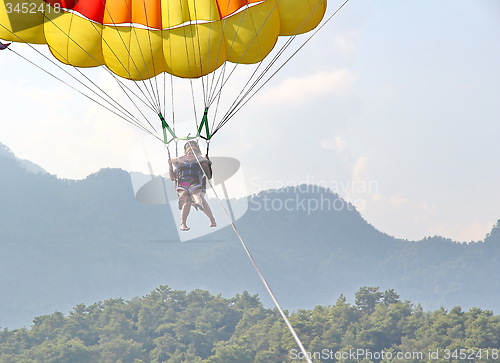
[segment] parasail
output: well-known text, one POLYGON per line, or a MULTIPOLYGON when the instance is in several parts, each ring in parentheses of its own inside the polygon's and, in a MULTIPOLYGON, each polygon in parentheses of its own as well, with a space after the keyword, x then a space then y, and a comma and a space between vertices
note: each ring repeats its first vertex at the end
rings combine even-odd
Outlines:
POLYGON ((53 56, 61 62, 77 67, 91 67, 103 65, 121 77, 136 80, 144 80, 165 72, 184 78, 193 78, 208 75, 227 61, 235 63, 256 63, 261 61, 271 52, 279 36, 303 33, 316 27, 324 15, 326 8, 326 0, 116 0, 5 0, 0 5, 0 38, 5 40, 47 44, 53 56))
MULTIPOLYGON (((0 51, 13 52, 126 121, 154 136, 167 145, 173 140, 203 138, 209 142, 215 133, 229 121, 283 66, 302 46, 298 47, 284 62, 279 62, 296 36, 317 28, 326 13, 327 0, 0 0, 0 51), (179 80, 188 82, 192 91, 193 115, 196 125, 193 131, 181 135, 176 126, 176 92, 173 85, 179 80), (125 102, 104 87, 100 80, 84 70, 100 66, 115 82, 126 98, 125 102), (252 72, 243 72, 248 78, 240 84, 239 91, 224 92, 230 80, 246 65, 254 65, 252 72), (24 43, 40 56, 36 58, 18 53, 13 45, 5 44, 1 41, 24 43), (37 44, 45 44, 51 52, 50 57, 41 51, 37 44), (42 57, 52 65, 52 69, 40 64, 42 57), (229 100, 228 107, 221 111, 222 100, 229 100), (152 121, 151 112, 161 120, 159 124, 152 121), (208 120, 208 111, 212 109, 212 124, 208 120)), ((236 233, 307 360, 305 350, 248 251, 240 235, 236 233)), ((185 96, 179 102, 186 102, 185 96)))
POLYGON ((166 106, 168 82, 164 76, 163 84, 157 79, 163 75, 190 80, 201 79, 202 99, 203 105, 192 96, 196 120, 200 119, 196 110, 201 110, 203 115, 201 122, 196 121, 195 136, 210 139, 234 114, 271 69, 276 59, 269 56, 281 36, 293 36, 313 30, 321 21, 326 11, 326 0, 0 0, 0 39, 7 41, 47 45, 53 58, 59 62, 77 69, 78 81, 91 91, 85 95, 127 121, 152 134, 158 131, 142 108, 144 104, 160 117, 163 134, 161 138, 165 143, 182 138, 175 132, 174 105, 166 106), (240 94, 220 118, 217 127, 208 125, 208 111, 212 104, 219 103, 224 87, 235 71, 226 69, 228 63, 236 65, 255 64, 261 69, 252 74, 240 94), (81 69, 102 66, 112 75, 131 103, 123 105, 101 87, 96 80, 86 76, 81 69), (130 109, 136 107, 139 116, 131 114, 130 109), (271 59, 269 65, 260 65, 266 58, 271 59), (129 86, 128 80, 136 82, 137 86, 129 86))

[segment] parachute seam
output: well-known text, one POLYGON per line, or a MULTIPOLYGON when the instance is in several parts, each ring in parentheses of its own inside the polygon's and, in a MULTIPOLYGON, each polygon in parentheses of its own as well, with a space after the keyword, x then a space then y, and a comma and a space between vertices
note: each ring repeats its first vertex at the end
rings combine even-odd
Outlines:
MULTIPOLYGON (((196 129, 198 129, 198 123, 197 119, 196 102, 194 90, 193 85, 193 81, 190 77, 189 80, 191 91, 191 96, 192 100, 194 117, 196 125, 196 129)), ((184 36, 184 41, 186 52, 187 57, 188 69, 190 70, 192 66, 191 65, 189 53, 190 48, 187 39, 187 26, 182 28, 184 36)), ((188 6, 187 11, 189 15, 189 28, 192 29, 193 22, 192 21, 189 7, 188 6)), ((184 3, 185 2, 181 1, 181 11, 183 14, 183 7, 184 3)), ((195 63, 194 69, 196 69, 196 65, 195 63)))
MULTIPOLYGON (((158 112, 161 112, 161 103, 159 93, 159 89, 156 77, 155 76, 157 75, 156 70, 155 63, 154 52, 151 35, 151 31, 147 31, 148 38, 149 42, 149 47, 151 58, 153 71, 153 75, 147 79, 149 80, 153 90, 153 94, 155 94, 155 99, 157 102, 157 107, 158 112), (154 88, 151 79, 154 78, 155 87, 154 88), (156 94, 154 93, 156 89, 156 94)), ((146 70, 149 74, 148 66, 141 47, 139 40, 138 41, 138 47, 139 45, 141 55, 143 59, 146 70)), ((143 2, 144 6, 143 8, 145 13, 146 23, 150 24, 149 23, 148 14, 146 6, 146 1, 143 2)))
MULTIPOLYGON (((226 43, 225 26, 227 17, 225 18, 221 17, 220 11, 217 6, 217 13, 218 11, 221 33, 221 35, 217 51, 217 56, 215 61, 215 65, 219 64, 220 59, 222 54, 222 46, 224 43, 224 53, 223 64, 215 69, 211 75, 207 75, 207 78, 211 78, 210 82, 210 86, 208 90, 208 97, 205 104, 206 107, 210 107, 213 102, 212 98, 217 88, 222 74, 222 78, 225 73, 227 61, 227 50, 225 44, 226 43), (220 76, 216 77, 217 73, 220 76)), ((219 103, 218 102, 215 111, 211 127, 213 129, 215 122, 217 116, 219 103)), ((229 6, 229 0, 228 1, 227 6, 229 6)), ((219 4, 215 1, 214 1, 217 5, 219 4)), ((210 3, 213 4, 213 2, 210 3)))
MULTIPOLYGON (((148 106, 151 109, 156 112, 155 106, 153 102, 150 102, 152 98, 148 90, 148 96, 140 86, 138 82, 134 81, 134 83, 139 90, 145 98, 147 103, 133 92, 134 96, 138 98, 142 102, 148 106)), ((101 37, 103 42, 118 61, 127 73, 132 81, 132 76, 121 60, 113 49, 108 43, 106 39, 101 37)), ((115 21, 106 6, 105 0, 101 0, 105 10, 108 14, 113 23, 115 21)), ((123 83, 119 81, 116 77, 115 73, 114 73, 106 67, 114 77, 117 82, 123 84, 123 83)), ((126 47, 125 43, 119 32, 117 32, 122 42, 126 47)), ((148 122, 155 132, 156 130, 153 125, 148 121, 148 122)), ((127 95, 137 109, 138 108, 128 95, 127 95)), ((131 91, 131 89, 125 86, 127 90, 131 91)), ((94 25, 94 29, 99 32, 95 26, 94 25)), ((140 73, 136 66, 138 73, 140 73)), ((103 25, 104 26, 111 26, 109 25, 103 25)), ((141 114, 143 113, 138 109, 141 114)), ((147 118, 143 114, 143 117, 147 118)), ((116 23, 114 26, 117 27, 116 23)), ((127 93, 124 91, 125 95, 127 93)))
MULTIPOLYGON (((195 30, 196 39, 197 45, 193 44, 194 56, 196 53, 196 49, 195 47, 197 46, 198 53, 199 69, 201 75, 203 75, 204 74, 201 48, 200 39, 200 34, 198 26, 199 26, 196 22, 196 24, 193 23, 192 25, 195 30)), ((206 92, 204 78, 203 76, 200 78, 202 86, 204 105, 206 108, 206 92)), ((198 20, 197 17, 197 11, 196 0, 193 0, 193 4, 195 21, 198 20)), ((196 58, 195 60, 195 67, 196 65, 196 58)), ((197 130, 198 128, 198 122, 197 124, 197 130)), ((196 119, 197 121, 197 116, 196 119)))
MULTIPOLYGON (((129 67, 124 65, 121 60, 118 56, 113 50, 111 46, 105 41, 106 44, 112 53, 118 61, 128 75, 130 79, 134 81, 134 82, 141 91, 141 92, 151 104, 152 109, 157 113, 157 108, 154 102, 150 101, 155 99, 151 94, 149 89, 144 81, 144 77, 138 67, 131 55, 129 48, 120 32, 116 29, 118 36, 125 48, 125 49, 129 56, 128 62, 132 61, 132 63, 139 75, 146 91, 148 95, 145 94, 143 89, 139 86, 139 82, 134 80, 129 70, 128 71, 129 67)), ((105 0, 102 1, 104 8, 112 22, 114 27, 119 28, 113 18, 112 14, 106 6, 105 0)), ((130 14, 132 14, 132 11, 128 5, 128 4, 125 0, 126 7, 130 14)), ((132 27, 134 34, 138 40, 137 33, 135 32, 135 28, 132 27)), ((149 121, 148 122, 151 127, 156 131, 149 121)), ((129 38, 129 46, 131 40, 129 38)))

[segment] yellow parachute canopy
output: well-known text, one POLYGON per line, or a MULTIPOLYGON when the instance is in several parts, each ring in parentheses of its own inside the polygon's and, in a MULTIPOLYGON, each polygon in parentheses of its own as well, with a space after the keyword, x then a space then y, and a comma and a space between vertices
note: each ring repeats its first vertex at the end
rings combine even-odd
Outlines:
POLYGON ((134 80, 145 80, 164 72, 186 78, 197 78, 211 73, 227 61, 235 63, 258 63, 268 55, 275 45, 279 36, 300 34, 311 30, 319 24, 326 10, 326 0, 45 0, 0 0, 0 38, 10 41, 43 44, 48 44, 52 53, 60 62, 77 67, 92 67, 104 65, 117 75, 134 80))

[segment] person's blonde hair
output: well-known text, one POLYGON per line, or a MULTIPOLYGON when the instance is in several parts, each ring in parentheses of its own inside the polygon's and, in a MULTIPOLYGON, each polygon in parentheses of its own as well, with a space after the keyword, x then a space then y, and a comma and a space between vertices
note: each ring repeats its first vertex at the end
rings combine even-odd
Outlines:
POLYGON ((200 154, 201 152, 198 142, 194 140, 190 140, 189 142, 188 140, 184 146, 184 151, 186 152, 188 149, 189 148, 197 150, 200 154))

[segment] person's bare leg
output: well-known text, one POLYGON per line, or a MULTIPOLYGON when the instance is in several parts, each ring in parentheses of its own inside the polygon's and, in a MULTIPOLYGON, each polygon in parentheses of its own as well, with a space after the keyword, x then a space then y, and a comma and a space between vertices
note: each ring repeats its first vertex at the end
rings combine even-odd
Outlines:
POLYGON ((216 227, 217 225, 214 217, 210 207, 206 200, 202 197, 203 209, 204 212, 210 220, 211 224, 210 227, 216 227))
POLYGON ((191 206, 191 201, 189 196, 187 192, 186 192, 181 195, 181 198, 184 198, 184 203, 181 210, 181 224, 180 229, 186 231, 190 229, 187 225, 187 218, 190 212, 191 206))
POLYGON ((201 194, 201 190, 199 189, 197 189, 192 192, 192 199, 196 209, 201 209, 204 207, 203 203, 203 199, 201 194))

